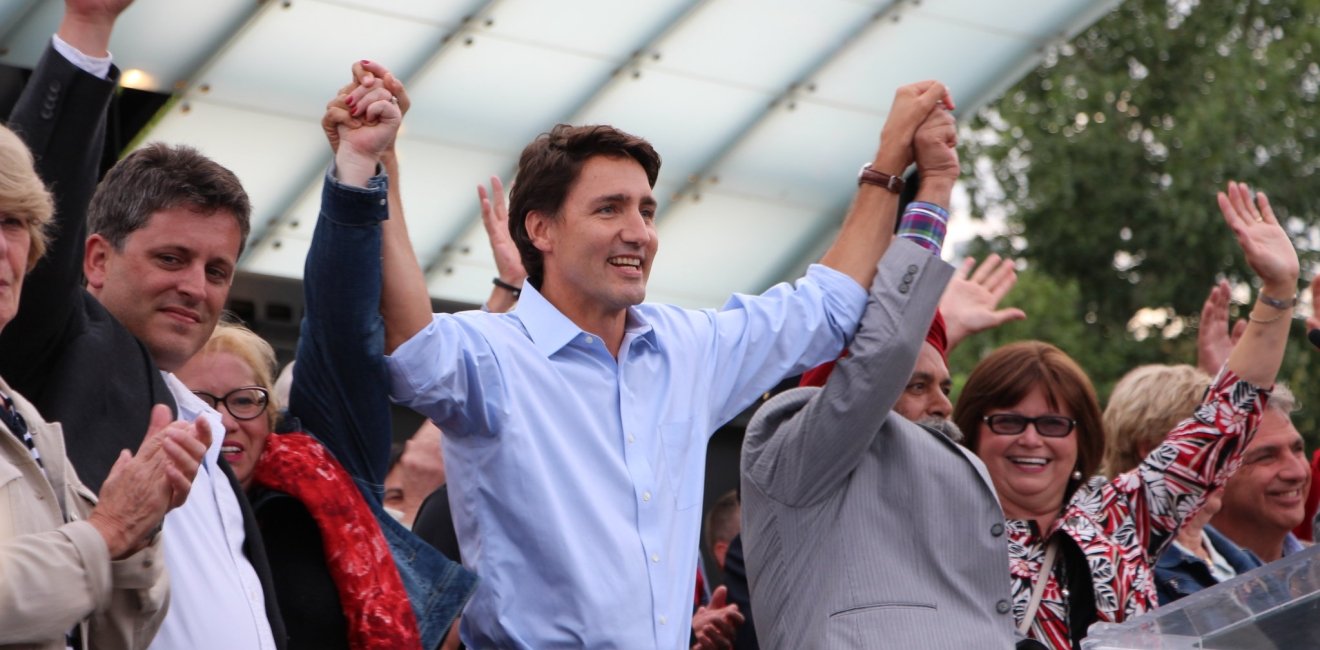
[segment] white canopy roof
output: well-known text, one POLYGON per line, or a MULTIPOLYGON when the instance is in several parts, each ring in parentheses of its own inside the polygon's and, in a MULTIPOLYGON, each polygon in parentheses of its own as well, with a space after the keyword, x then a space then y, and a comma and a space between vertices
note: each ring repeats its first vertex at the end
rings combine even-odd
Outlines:
MULTIPOLYGON (((475 186, 495 173, 509 179, 523 145, 555 123, 609 123, 649 139, 665 159, 657 189, 661 251, 653 270, 648 299, 696 307, 719 306, 733 291, 754 292, 797 274, 830 241, 855 190, 856 169, 873 155, 895 88, 910 81, 936 77, 949 85, 965 117, 1034 68, 1050 46, 1079 32, 1114 6, 1118 0, 387 0, 138 0, 120 20, 111 48, 127 84, 177 94, 142 139, 192 144, 236 172, 254 200, 253 235, 240 269, 247 274, 299 279, 317 211, 320 181, 330 155, 318 124, 324 106, 359 57, 382 61, 406 81, 414 104, 400 139, 403 194, 416 250, 427 269, 431 293, 440 300, 472 304, 485 300, 495 270, 479 217, 475 186)), ((31 67, 57 24, 64 4, 55 0, 0 0, 0 63, 31 67)))

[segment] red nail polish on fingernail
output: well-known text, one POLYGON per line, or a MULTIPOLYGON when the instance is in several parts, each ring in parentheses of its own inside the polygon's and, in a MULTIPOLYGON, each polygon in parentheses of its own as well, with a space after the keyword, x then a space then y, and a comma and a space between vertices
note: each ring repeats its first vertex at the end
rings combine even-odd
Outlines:
POLYGON ((366 59, 364 59, 360 61, 363 64, 370 64, 370 61, 366 59))

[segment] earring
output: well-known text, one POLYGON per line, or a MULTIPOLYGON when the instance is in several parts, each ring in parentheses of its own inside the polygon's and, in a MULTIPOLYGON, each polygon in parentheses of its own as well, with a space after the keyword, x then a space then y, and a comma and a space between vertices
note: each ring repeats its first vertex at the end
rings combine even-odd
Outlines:
POLYGON ((1074 470, 1071 475, 1071 479, 1075 481, 1081 481, 1083 478, 1083 473, 1079 470, 1074 470))

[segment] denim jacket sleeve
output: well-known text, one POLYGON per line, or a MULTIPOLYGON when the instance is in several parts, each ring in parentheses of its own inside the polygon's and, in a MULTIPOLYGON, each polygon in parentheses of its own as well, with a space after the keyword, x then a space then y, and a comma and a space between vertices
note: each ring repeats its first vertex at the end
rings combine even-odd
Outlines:
POLYGON ((383 342, 383 322, 379 313, 381 290, 381 223, 387 216, 386 196, 387 180, 382 174, 371 178, 367 188, 349 187, 335 180, 333 166, 327 173, 323 189, 322 206, 305 263, 304 278, 305 303, 289 405, 290 413, 300 419, 306 430, 317 437, 368 493, 380 498, 391 446, 391 423, 383 342))

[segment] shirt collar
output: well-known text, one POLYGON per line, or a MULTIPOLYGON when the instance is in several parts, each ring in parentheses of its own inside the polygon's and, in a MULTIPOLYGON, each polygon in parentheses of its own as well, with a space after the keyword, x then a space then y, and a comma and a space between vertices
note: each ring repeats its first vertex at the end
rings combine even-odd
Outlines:
POLYGON ((1305 547, 1292 532, 1288 532, 1284 539, 1283 548, 1283 557, 1305 549, 1305 547))
POLYGON ((212 442, 206 453, 207 458, 213 463, 218 461, 220 449, 223 444, 225 431, 220 414, 194 394, 176 376, 169 372, 162 370, 160 372, 178 407, 177 418, 184 421, 194 421, 199 418, 207 418, 211 426, 212 442))
MULTIPOLYGON (((552 305, 530 282, 525 282, 516 308, 510 313, 520 321, 535 346, 547 359, 585 332, 552 305)), ((658 349, 659 345, 652 326, 637 307, 629 307, 625 327, 625 338, 642 338, 658 349)))

